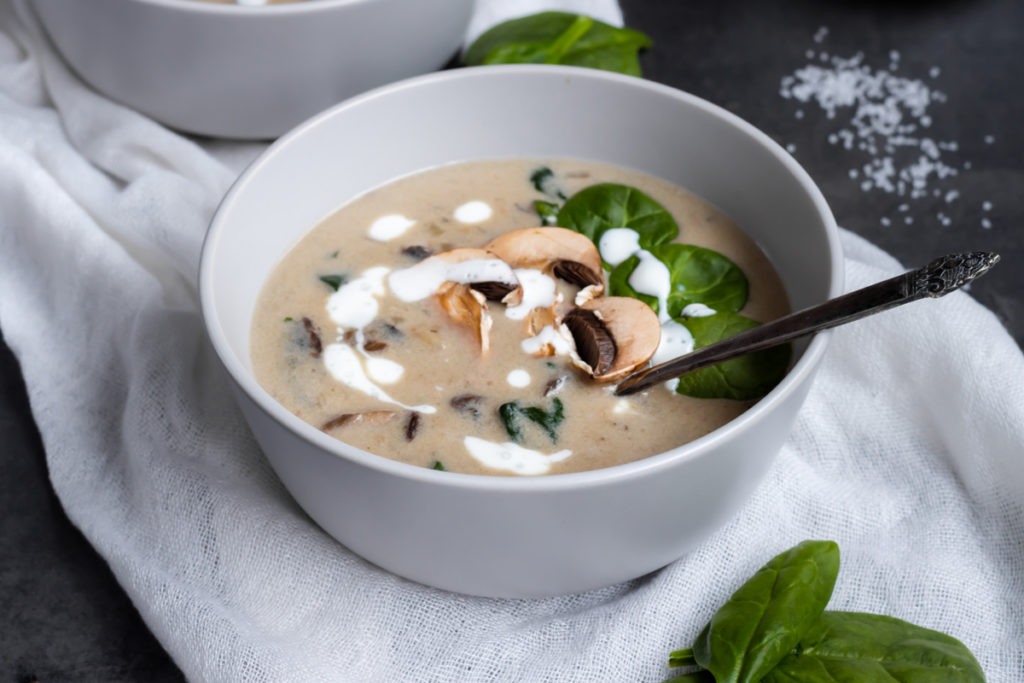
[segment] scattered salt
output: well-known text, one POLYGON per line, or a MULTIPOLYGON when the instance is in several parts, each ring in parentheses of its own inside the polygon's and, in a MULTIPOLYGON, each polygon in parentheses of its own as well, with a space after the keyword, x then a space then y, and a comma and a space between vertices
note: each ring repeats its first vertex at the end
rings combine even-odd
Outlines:
MULTIPOLYGON (((960 191, 949 186, 960 170, 969 171, 973 164, 966 160, 954 167, 949 158, 961 151, 958 141, 941 139, 936 131, 930 131, 934 122, 928 108, 947 102, 947 96, 923 80, 895 74, 901 64, 901 53, 895 49, 888 51, 888 68, 877 68, 867 63, 861 51, 846 59, 819 48, 805 51, 808 64, 781 78, 779 93, 784 99, 795 100, 794 104, 816 104, 826 118, 838 122, 824 137, 830 145, 861 157, 848 172, 849 180, 857 182, 863 192, 882 192, 906 199, 896 207, 904 216, 903 224, 914 224, 911 205, 921 199, 943 199, 946 204, 962 201, 960 191)), ((829 29, 823 25, 814 33, 813 42, 822 47, 829 35, 829 29)), ((942 227, 952 225, 952 218, 941 211, 934 216, 942 227)), ((926 71, 930 79, 938 79, 943 70, 935 64, 926 71)), ((795 109, 794 118, 808 119, 808 107, 795 109)), ((995 144, 995 135, 984 135, 984 144, 995 144)), ((894 221, 889 217, 880 217, 880 225, 889 226, 894 221)), ((993 205, 987 201, 981 204, 983 211, 990 211, 993 205)), ((796 145, 790 142, 785 148, 791 153, 795 153, 796 145)), ((982 226, 990 229, 991 221, 983 217, 982 226)))

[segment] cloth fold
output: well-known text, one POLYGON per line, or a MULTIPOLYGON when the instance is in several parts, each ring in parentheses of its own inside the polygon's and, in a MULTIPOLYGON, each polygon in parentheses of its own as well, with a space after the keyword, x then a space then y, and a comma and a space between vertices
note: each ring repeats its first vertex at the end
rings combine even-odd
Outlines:
MULTIPOLYGON (((375 568, 328 537, 302 513, 270 470, 236 408, 202 328, 194 284, 200 244, 218 200, 260 144, 192 141, 103 98, 81 84, 53 52, 24 1, 0 3, 0 330, 19 359, 43 441, 53 486, 68 515, 107 561, 148 625, 189 679, 199 681, 658 681, 667 677, 667 652, 688 645, 717 606, 766 559, 807 537, 837 540, 844 560, 831 608, 886 613, 963 639, 979 658, 991 682, 1018 683, 1024 676, 1024 362, 1020 350, 991 313, 963 293, 915 304, 835 330, 828 354, 790 438, 754 496, 732 521, 688 556, 644 578, 585 594, 529 601, 475 599, 416 585, 375 568)), ((849 289, 863 286, 901 271, 897 261, 853 234, 843 233, 849 289)))

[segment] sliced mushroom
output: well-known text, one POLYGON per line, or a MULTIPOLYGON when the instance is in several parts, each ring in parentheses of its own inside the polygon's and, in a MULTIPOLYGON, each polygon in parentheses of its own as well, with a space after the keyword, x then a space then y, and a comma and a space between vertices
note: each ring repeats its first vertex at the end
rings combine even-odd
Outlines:
POLYGON ((651 308, 641 301, 630 297, 604 297, 588 301, 565 316, 563 326, 576 342, 576 350, 572 357, 575 364, 596 379, 606 381, 620 378, 647 362, 655 352, 660 342, 661 328, 658 318, 651 308))
MULTIPOLYGON (((493 298, 503 300, 515 299, 517 295, 521 297, 521 289, 518 284, 507 270, 507 264, 501 264, 509 276, 494 281, 482 280, 475 274, 467 279, 478 279, 474 282, 464 282, 446 279, 437 290, 438 301, 451 318, 473 331, 480 345, 481 352, 486 353, 489 348, 489 332, 493 323, 487 308, 487 298, 493 298)), ((440 253, 423 261, 420 265, 439 262, 447 264, 458 264, 474 260, 501 262, 495 255, 481 249, 459 248, 440 253)))
POLYGON ((604 280, 600 254, 590 239, 580 233, 560 227, 537 227, 517 230, 499 236, 486 245, 484 249, 500 258, 514 268, 533 268, 562 279, 581 288, 577 296, 577 306, 599 295, 604 292, 604 280))
POLYGON ((446 283, 451 286, 444 287, 438 295, 438 299, 442 307, 450 317, 473 331, 480 346, 481 353, 486 353, 489 349, 489 333, 493 322, 487 310, 486 300, 484 295, 464 284, 446 283))
POLYGON ((321 430, 327 432, 339 427, 350 424, 355 424, 359 423, 373 425, 379 425, 388 422, 396 416, 396 412, 389 410, 375 410, 356 413, 349 413, 340 415, 327 421, 321 426, 321 430))

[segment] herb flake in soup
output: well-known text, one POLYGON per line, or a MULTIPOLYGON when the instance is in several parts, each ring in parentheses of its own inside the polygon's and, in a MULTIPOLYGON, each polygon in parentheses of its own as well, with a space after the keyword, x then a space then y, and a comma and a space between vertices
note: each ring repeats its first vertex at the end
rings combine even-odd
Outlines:
POLYGON ((251 355, 257 379, 276 400, 303 420, 353 446, 406 463, 451 472, 503 475, 553 474, 609 467, 657 454, 709 433, 742 413, 779 380, 789 365, 788 349, 662 386, 624 399, 613 395, 615 381, 637 368, 670 359, 736 331, 790 312, 780 279, 759 247, 720 211, 685 190, 631 170, 586 161, 514 159, 453 164, 406 177, 359 196, 327 218, 294 247, 270 275, 260 295, 253 321, 251 355))

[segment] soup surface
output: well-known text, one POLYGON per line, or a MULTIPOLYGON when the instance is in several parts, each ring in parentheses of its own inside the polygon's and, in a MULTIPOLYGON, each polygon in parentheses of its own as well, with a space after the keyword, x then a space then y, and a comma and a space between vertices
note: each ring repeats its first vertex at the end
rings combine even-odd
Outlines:
MULTIPOLYGON (((710 432, 744 412, 754 401, 679 395, 674 382, 622 399, 611 393, 617 381, 597 381, 574 363, 573 333, 558 324, 582 289, 543 268, 512 270, 521 285, 522 302, 468 293, 465 274, 425 277, 423 272, 456 249, 484 247, 500 236, 519 230, 507 242, 542 224, 535 201, 555 208, 587 187, 610 183, 635 188, 661 205, 679 226, 675 242, 713 249, 741 270, 749 285, 737 313, 761 322, 789 313, 787 297, 776 273, 759 247, 722 213, 692 194, 667 182, 629 170, 585 161, 517 159, 454 164, 406 177, 363 195, 329 216, 287 254, 263 286, 252 325, 251 357, 257 379, 272 396, 300 418, 351 445, 402 462, 456 472, 499 475, 563 473, 601 468, 633 461, 671 449, 710 432)), ((704 304, 688 305, 670 319, 666 299, 655 294, 661 316, 641 306, 663 329, 656 363, 692 349, 695 340, 680 323, 717 314, 704 304)), ((633 236, 633 247, 622 248, 623 240, 604 240, 600 253, 607 268, 633 254, 636 269, 628 284, 643 293, 642 265, 648 262, 633 236)), ((619 338, 616 353, 623 353, 628 342, 619 338)), ((462 265, 490 263, 476 258, 462 265)), ((619 328, 640 328, 627 320, 619 328)), ((611 330, 614 323, 597 314, 611 330)), ((631 237, 625 228, 614 235, 631 237)))

